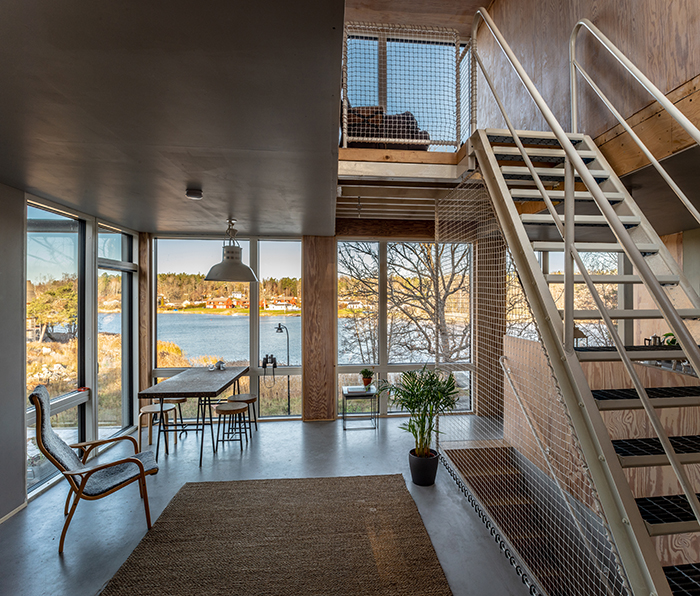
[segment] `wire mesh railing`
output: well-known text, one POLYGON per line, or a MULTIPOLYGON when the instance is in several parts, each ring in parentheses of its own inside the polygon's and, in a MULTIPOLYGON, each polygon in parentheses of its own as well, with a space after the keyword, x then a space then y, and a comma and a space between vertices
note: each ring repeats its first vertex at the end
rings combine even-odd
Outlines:
POLYGON ((460 40, 458 31, 445 28, 375 24, 346 22, 343 55, 341 145, 345 147, 414 150, 456 151, 468 136, 469 127, 463 127, 462 116, 470 104, 470 83, 469 50, 460 40))
MULTIPOLYGON (((473 364, 472 383, 473 414, 452 413, 440 417, 439 451, 453 474, 463 482, 509 547, 514 549, 532 578, 531 593, 579 595, 602 594, 630 594, 597 492, 590 475, 538 329, 495 216, 487 192, 478 171, 436 204, 436 241, 472 244, 474 257, 472 289, 473 364)), ((449 370, 449 363, 440 366, 449 370)))

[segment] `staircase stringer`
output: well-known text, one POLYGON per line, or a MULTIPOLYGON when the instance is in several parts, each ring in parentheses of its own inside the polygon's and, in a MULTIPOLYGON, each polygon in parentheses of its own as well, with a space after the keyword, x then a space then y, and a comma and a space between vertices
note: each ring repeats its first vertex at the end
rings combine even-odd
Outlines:
POLYGON ((564 350, 562 321, 516 208, 511 198, 492 149, 484 131, 479 129, 472 138, 472 143, 496 215, 515 264, 552 367, 585 460, 634 595, 654 593, 659 596, 671 596, 667 580, 609 437, 608 431, 593 398, 584 373, 577 356, 564 350))
MULTIPOLYGON (((700 297, 678 263, 672 255, 627 189, 617 175, 611 175, 608 182, 614 186, 615 191, 621 193, 624 198, 623 204, 629 209, 631 214, 640 218, 639 230, 645 234, 647 238, 646 242, 659 244, 658 256, 671 273, 679 278, 679 286, 692 304, 692 308, 700 308, 700 297)), ((598 146, 594 142, 590 136, 584 134, 584 145, 596 154, 596 159, 602 168, 612 173, 614 172, 598 146)), ((634 235, 635 230, 630 235, 634 235)))

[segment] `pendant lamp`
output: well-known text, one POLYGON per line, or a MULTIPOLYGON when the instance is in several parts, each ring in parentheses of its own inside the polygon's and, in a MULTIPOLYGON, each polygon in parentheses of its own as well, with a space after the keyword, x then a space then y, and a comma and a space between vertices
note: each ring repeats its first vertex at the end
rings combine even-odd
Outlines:
POLYGON ((237 231, 233 228, 237 220, 230 218, 228 220, 228 227, 226 233, 228 238, 224 241, 222 262, 217 264, 212 267, 204 279, 209 281, 259 282, 253 270, 242 262, 242 249, 235 238, 237 231))

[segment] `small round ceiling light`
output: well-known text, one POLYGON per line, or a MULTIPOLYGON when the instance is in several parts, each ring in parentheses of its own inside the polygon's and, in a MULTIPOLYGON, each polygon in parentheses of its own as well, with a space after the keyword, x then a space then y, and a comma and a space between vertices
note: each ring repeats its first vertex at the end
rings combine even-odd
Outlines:
POLYGON ((201 189, 189 188, 187 188, 185 194, 186 197, 192 200, 201 200, 203 197, 203 192, 201 189))

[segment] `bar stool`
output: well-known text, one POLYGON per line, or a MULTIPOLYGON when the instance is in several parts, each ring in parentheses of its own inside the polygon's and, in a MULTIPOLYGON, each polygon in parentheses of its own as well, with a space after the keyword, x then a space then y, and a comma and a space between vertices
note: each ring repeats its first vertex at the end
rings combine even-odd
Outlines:
POLYGON ((254 423, 256 432, 258 430, 257 423, 257 418, 255 404, 257 401, 257 396, 253 394, 234 394, 228 397, 228 403, 242 403, 247 404, 248 410, 248 426, 252 437, 252 432, 251 419, 254 423))
POLYGON ((187 398, 168 398, 163 400, 165 404, 176 404, 178 412, 177 413, 177 418, 179 418, 179 425, 181 428, 179 435, 183 433, 187 434, 187 426, 184 422, 184 418, 182 413, 181 406, 182 404, 187 402, 187 398))
MULTIPOLYGON (((138 418, 137 433, 138 451, 142 452, 142 445, 143 417, 148 415, 148 444, 152 445, 152 434, 153 420, 154 416, 159 415, 161 411, 160 404, 149 404, 140 408, 138 418)), ((163 403, 163 416, 165 420, 160 420, 159 424, 164 424, 167 430, 169 415, 172 411, 175 424, 177 420, 176 404, 163 403)), ((175 443, 177 443, 177 433, 175 433, 175 443)))
POLYGON ((217 429, 216 446, 215 451, 217 451, 219 442, 230 441, 239 441, 243 450, 243 438, 244 434, 247 444, 248 438, 244 417, 247 410, 247 405, 243 403, 232 403, 228 402, 219 404, 214 407, 214 411, 219 417, 217 429), (227 417, 230 417, 228 421, 224 422, 224 428, 222 433, 222 420, 227 417))

